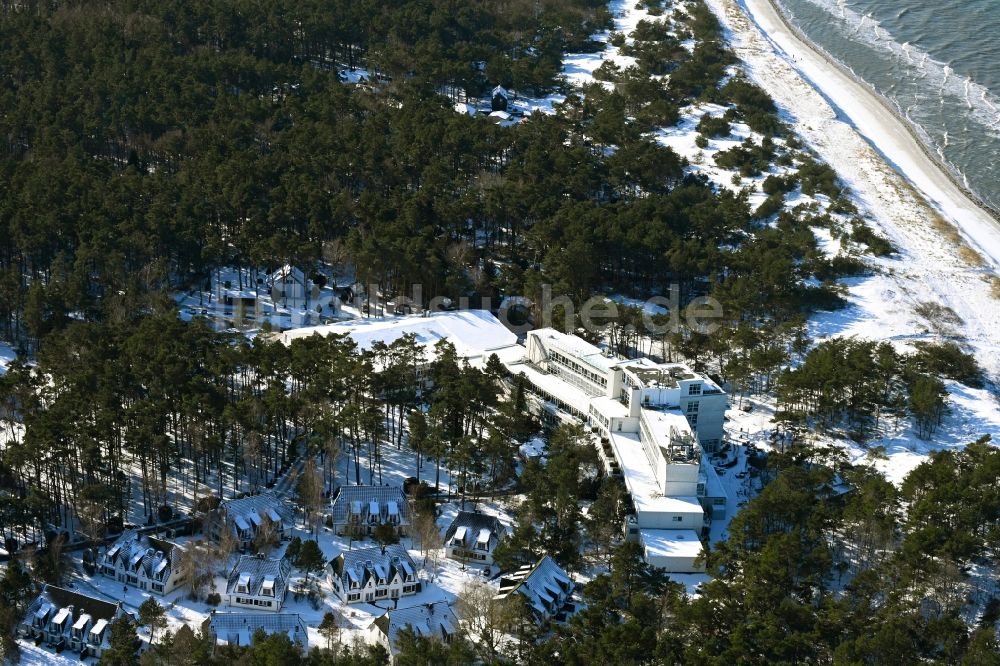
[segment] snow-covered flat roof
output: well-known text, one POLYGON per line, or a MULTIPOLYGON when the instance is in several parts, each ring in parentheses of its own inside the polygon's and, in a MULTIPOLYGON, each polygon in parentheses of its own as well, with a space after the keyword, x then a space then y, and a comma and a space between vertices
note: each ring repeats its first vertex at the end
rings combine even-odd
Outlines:
POLYGON ((646 551, 647 558, 696 558, 701 554, 703 546, 696 532, 691 530, 640 529, 639 534, 646 551))
POLYGON ((492 352, 502 352, 507 355, 516 355, 518 351, 508 349, 517 344, 517 336, 503 325, 494 315, 484 310, 462 310, 421 315, 357 319, 327 325, 294 329, 281 333, 282 343, 289 344, 294 339, 318 335, 344 334, 349 336, 361 350, 370 350, 376 342, 390 344, 408 334, 413 334, 418 344, 424 346, 428 353, 428 359, 433 355, 434 347, 440 340, 446 339, 454 345, 459 356, 470 360, 477 359, 486 360, 492 352))
POLYGON ((602 396, 591 399, 591 404, 599 413, 608 418, 626 418, 629 414, 628 408, 618 400, 610 397, 602 396))
POLYGON ((533 367, 526 364, 513 364, 507 368, 513 373, 523 373, 533 385, 576 410, 582 414, 587 414, 591 398, 586 393, 565 381, 558 376, 540 371, 533 367))
POLYGON ((652 467, 636 434, 630 433, 611 433, 611 443, 621 467, 622 474, 627 488, 631 494, 636 510, 640 512, 685 513, 696 513, 703 514, 703 510, 697 497, 664 497, 654 475, 652 467))
POLYGON ((622 361, 606 356, 600 348, 574 335, 570 335, 551 328, 543 328, 531 332, 531 334, 537 336, 547 348, 559 350, 587 364, 604 373, 622 361))
POLYGON ((675 409, 642 409, 642 415, 648 424, 651 432, 659 445, 664 446, 669 446, 671 442, 670 436, 673 429, 680 435, 688 435, 694 438, 693 432, 689 423, 683 413, 675 409))

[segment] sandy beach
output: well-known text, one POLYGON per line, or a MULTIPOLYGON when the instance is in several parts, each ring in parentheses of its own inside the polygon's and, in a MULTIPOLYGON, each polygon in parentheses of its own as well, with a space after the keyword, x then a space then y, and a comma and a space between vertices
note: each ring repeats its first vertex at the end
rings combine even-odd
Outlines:
POLYGON ((746 73, 774 99, 784 118, 824 162, 828 162, 850 188, 856 203, 875 229, 889 238, 899 250, 899 257, 877 261, 879 276, 867 284, 882 283, 877 293, 862 301, 853 287, 851 300, 861 309, 854 323, 827 331, 827 335, 857 335, 874 339, 915 340, 926 334, 929 326, 917 313, 920 304, 932 302, 953 310, 961 321, 952 334, 972 347, 991 377, 1000 378, 1000 337, 996 334, 1000 303, 992 294, 990 280, 1000 267, 1000 228, 993 217, 965 194, 880 98, 790 31, 769 0, 705 0, 725 27, 726 37, 746 73))
MULTIPOLYGON (((930 206, 955 225, 966 242, 980 253, 995 269, 1000 268, 1000 224, 995 217, 957 183, 945 167, 932 157, 907 124, 882 98, 815 47, 790 26, 771 0, 739 0, 738 5, 773 48, 798 74, 820 93, 841 119, 847 122, 866 140, 919 192, 930 206)), ((709 3, 731 15, 734 0, 714 0, 709 3)))
MULTIPOLYGON (((853 200, 873 228, 890 239, 899 252, 894 256, 870 258, 873 274, 844 280, 848 308, 811 316, 808 329, 814 340, 848 336, 885 341, 905 350, 918 342, 949 339, 973 353, 993 384, 973 390, 950 382, 948 426, 930 443, 908 433, 888 434, 882 441, 888 457, 876 465, 893 480, 899 480, 933 449, 959 447, 1000 426, 1000 337, 996 323, 1000 317, 1000 295, 990 286, 1000 266, 1000 227, 993 217, 965 194, 882 99, 790 30, 769 0, 705 0, 725 27, 726 37, 746 74, 775 100, 784 119, 824 163, 830 164, 850 189, 853 200), (927 311, 948 312, 945 322, 927 311)), ((848 442, 841 443, 855 460, 863 458, 864 451, 848 442)), ((840 243, 824 236, 822 242, 831 254, 839 250, 840 243)))

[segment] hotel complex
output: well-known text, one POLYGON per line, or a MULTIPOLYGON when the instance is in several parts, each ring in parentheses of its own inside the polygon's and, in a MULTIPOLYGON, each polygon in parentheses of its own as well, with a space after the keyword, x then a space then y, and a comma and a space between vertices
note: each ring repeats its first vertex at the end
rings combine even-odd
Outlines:
MULTIPOLYGON (((625 537, 641 542, 648 562, 672 572, 700 571, 701 565, 695 563, 712 520, 726 517, 727 493, 705 454, 717 451, 722 446, 724 413, 729 398, 715 382, 680 363, 657 363, 647 358, 619 359, 578 337, 547 328, 528 332, 524 346, 492 313, 480 310, 437 312, 419 316, 366 319, 282 333, 286 345, 299 336, 346 334, 363 350, 378 342, 388 343, 410 333, 425 350, 425 364, 434 359, 436 343, 445 338, 454 344, 459 357, 479 368, 495 353, 511 373, 524 375, 530 384, 534 404, 549 424, 564 420, 589 426, 608 474, 620 477, 631 495, 632 511, 622 530, 625 537)), ((351 503, 338 496, 334 508, 334 522, 339 534, 345 532, 350 505, 354 513, 364 513, 369 497, 351 503)), ((368 492, 345 487, 341 492, 368 492)), ((390 503, 379 501, 378 510, 390 503)))
POLYGON ((582 339, 549 328, 528 332, 524 359, 506 364, 510 372, 521 374, 530 382, 535 401, 547 419, 584 422, 600 441, 600 446, 608 473, 621 477, 630 493, 634 510, 623 529, 627 538, 640 540, 648 562, 669 571, 686 572, 702 570, 695 562, 702 549, 701 536, 707 533, 711 520, 725 517, 727 497, 723 486, 704 454, 721 446, 727 396, 717 384, 680 363, 659 364, 645 358, 626 360, 615 358, 582 339))

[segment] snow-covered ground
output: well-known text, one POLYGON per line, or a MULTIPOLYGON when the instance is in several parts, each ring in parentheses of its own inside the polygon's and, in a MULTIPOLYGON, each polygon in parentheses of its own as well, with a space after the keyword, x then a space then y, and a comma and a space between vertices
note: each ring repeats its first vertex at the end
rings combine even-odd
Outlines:
POLYGON ((239 330, 252 338, 266 320, 274 331, 317 325, 356 317, 360 314, 355 309, 342 306, 332 287, 325 287, 319 290, 318 296, 308 298, 273 298, 267 283, 267 276, 244 270, 242 274, 231 268, 225 268, 213 273, 210 289, 176 293, 174 299, 178 306, 180 319, 188 321, 196 317, 206 317, 219 330, 239 330), (234 299, 243 298, 256 304, 244 306, 226 304, 222 298, 227 295, 234 299), (259 285, 253 281, 257 276, 263 281, 259 285))
POLYGON ((6 343, 0 343, 0 374, 5 374, 9 366, 17 356, 15 351, 6 343))
MULTIPOLYGON (((842 310, 815 314, 808 323, 808 333, 817 341, 842 335, 890 342, 909 352, 914 341, 951 339, 973 352, 989 378, 988 389, 973 389, 948 381, 950 413, 931 441, 921 440, 904 420, 868 446, 883 448, 886 457, 875 464, 896 482, 936 448, 960 447, 986 433, 1000 434, 1000 402, 995 388, 1000 376, 1000 295, 991 293, 991 280, 1000 264, 1000 230, 993 219, 964 196, 888 109, 872 98, 872 93, 838 70, 788 32, 767 0, 707 0, 707 4, 719 17, 744 72, 776 101, 782 117, 818 156, 833 167, 851 190, 852 200, 870 224, 900 250, 893 258, 871 258, 872 275, 844 280, 849 306, 842 310), (956 316, 927 319, 927 304, 956 316)), ((697 122, 703 113, 720 116, 725 107, 706 104, 684 108, 679 123, 656 131, 656 139, 690 161, 689 170, 703 174, 718 187, 749 190, 751 207, 764 201, 761 185, 768 173, 733 184, 733 172, 716 166, 712 155, 748 139, 760 141, 745 125, 733 122, 731 137, 713 138, 703 150, 695 145, 697 122)), ((630 59, 618 53, 605 32, 595 38, 606 43, 602 53, 567 55, 563 74, 577 85, 593 82, 593 71, 607 59, 627 67, 630 59)), ((628 0, 610 2, 616 31, 628 35, 641 20, 661 20, 628 0)), ((765 409, 748 415, 731 412, 746 436, 771 432, 773 424, 765 409)), ((825 210, 829 202, 823 196, 809 197, 796 190, 786 198, 786 209, 803 204, 825 210)), ((824 230, 817 230, 821 247, 832 256, 844 249, 824 230)), ((836 440, 856 461, 868 456, 867 450, 848 440, 836 440)), ((782 174, 786 169, 774 166, 769 173, 782 174)))
MULTIPOLYGON (((186 589, 181 589, 163 597, 151 595, 131 586, 126 591, 118 581, 98 575, 92 577, 84 574, 77 559, 69 584, 78 592, 113 601, 123 601, 126 611, 136 613, 139 606, 147 597, 152 596, 167 610, 167 629, 175 631, 185 624, 197 631, 212 611, 229 612, 225 597, 226 577, 216 576, 213 589, 223 595, 222 604, 214 607, 203 602, 190 600, 186 589)), ((293 590, 303 586, 306 576, 294 568, 288 587, 289 591, 281 612, 301 614, 308 629, 310 646, 326 646, 326 639, 317 631, 325 613, 333 612, 342 619, 342 642, 349 645, 355 637, 365 640, 367 628, 375 617, 391 607, 391 603, 341 605, 324 574, 310 576, 318 585, 320 600, 316 607, 304 596, 297 600, 293 590)), ((438 601, 452 602, 473 581, 488 581, 482 566, 466 564, 444 557, 443 548, 437 551, 437 558, 423 558, 419 544, 415 547, 412 538, 403 538, 402 542, 417 566, 418 577, 424 586, 420 593, 399 599, 398 608, 406 608, 438 601)), ((339 536, 324 527, 315 538, 328 562, 343 551, 376 545, 372 540, 354 540, 339 536)), ((37 647, 25 641, 19 641, 23 653, 22 664, 79 664, 79 657, 67 651, 59 656, 43 647, 37 647)), ((509 530, 514 522, 506 505, 490 502, 466 502, 466 510, 478 510, 497 517, 509 530)), ((440 507, 438 525, 442 536, 459 510, 457 503, 446 503, 440 507)), ((315 537, 301 526, 292 533, 304 539, 315 537)), ((282 555, 287 543, 272 553, 272 557, 282 555)), ((140 637, 148 641, 146 628, 139 628, 140 637)), ((398 469, 399 474, 410 476, 413 470, 398 469)), ((490 573, 495 578, 497 572, 494 568, 490 573)))
MULTIPOLYGON (((1000 302, 987 281, 1000 265, 1000 236, 991 217, 970 202, 922 150, 897 119, 865 89, 827 62, 786 30, 768 0, 705 0, 725 25, 728 39, 750 77, 774 98, 784 117, 813 150, 848 184, 860 209, 875 228, 888 237, 899 250, 898 256, 872 260, 876 274, 847 280, 849 308, 814 316, 809 323, 809 334, 817 339, 847 336, 890 341, 905 350, 911 341, 950 338, 972 350, 994 386, 1000 379, 1000 302), (927 303, 951 309, 958 317, 950 322, 930 321, 919 313, 927 303), (980 262, 962 244, 968 244, 983 258, 980 262), (950 223, 959 229, 958 237, 948 231, 950 223)), ((877 463, 890 479, 899 481, 933 449, 961 446, 985 434, 1000 434, 1000 407, 995 390, 975 390, 948 381, 951 413, 932 441, 921 441, 906 424, 871 445, 882 445, 888 458, 877 463)), ((865 452, 851 442, 842 442, 852 455, 861 458, 865 452)))

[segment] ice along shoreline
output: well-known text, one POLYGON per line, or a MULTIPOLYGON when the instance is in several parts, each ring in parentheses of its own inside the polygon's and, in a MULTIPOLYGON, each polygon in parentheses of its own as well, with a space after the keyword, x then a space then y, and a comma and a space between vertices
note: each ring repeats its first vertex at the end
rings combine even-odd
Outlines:
POLYGON ((772 0, 734 0, 735 3, 782 59, 789 65, 835 109, 884 159, 897 173, 919 193, 926 204, 954 225, 965 240, 984 257, 994 270, 1000 268, 1000 216, 960 183, 954 174, 933 155, 911 125, 885 99, 829 55, 815 45, 791 24, 772 0))

